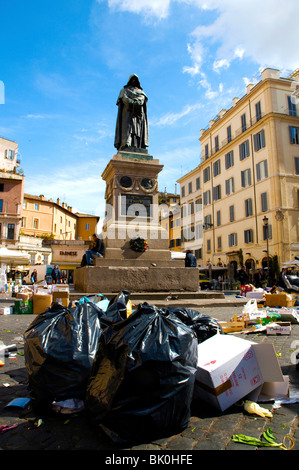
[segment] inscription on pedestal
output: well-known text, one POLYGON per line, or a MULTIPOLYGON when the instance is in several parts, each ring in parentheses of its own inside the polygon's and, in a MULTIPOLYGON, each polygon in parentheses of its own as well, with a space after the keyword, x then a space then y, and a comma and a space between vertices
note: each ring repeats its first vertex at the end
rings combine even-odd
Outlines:
POLYGON ((152 209, 151 211, 153 201, 152 196, 127 194, 121 194, 121 216, 143 217, 141 216, 148 217, 152 217, 152 209))

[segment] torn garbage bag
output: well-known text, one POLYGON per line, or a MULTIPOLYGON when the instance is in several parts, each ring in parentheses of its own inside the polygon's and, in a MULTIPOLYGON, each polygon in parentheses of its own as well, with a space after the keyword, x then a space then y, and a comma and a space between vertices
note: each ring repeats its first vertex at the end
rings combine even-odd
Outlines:
POLYGON ((192 330, 182 322, 169 318, 164 311, 145 304, 140 304, 133 314, 123 321, 112 324, 104 330, 100 338, 98 349, 87 389, 86 404, 94 419, 121 440, 131 442, 180 432, 188 425, 197 363, 197 353, 198 341, 192 330))
POLYGON ((224 334, 221 325, 214 319, 207 315, 204 315, 197 311, 188 308, 180 307, 175 308, 167 308, 167 315, 171 318, 176 318, 181 321, 185 324, 189 326, 195 333, 199 344, 216 334, 224 334))
POLYGON ((51 307, 44 313, 37 316, 25 332, 24 337, 24 345, 25 363, 28 375, 30 393, 33 405, 39 408, 49 408, 52 402, 70 399, 84 399, 89 378, 102 329, 100 320, 104 313, 94 303, 84 303, 68 309, 58 304, 53 303, 51 307))

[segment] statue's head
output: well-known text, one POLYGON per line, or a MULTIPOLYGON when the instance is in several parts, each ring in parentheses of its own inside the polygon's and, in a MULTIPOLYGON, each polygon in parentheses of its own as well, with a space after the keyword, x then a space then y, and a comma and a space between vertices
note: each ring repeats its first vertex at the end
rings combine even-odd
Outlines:
POLYGON ((132 74, 129 78, 127 85, 128 86, 132 86, 137 88, 142 89, 140 84, 138 76, 136 74, 132 74))

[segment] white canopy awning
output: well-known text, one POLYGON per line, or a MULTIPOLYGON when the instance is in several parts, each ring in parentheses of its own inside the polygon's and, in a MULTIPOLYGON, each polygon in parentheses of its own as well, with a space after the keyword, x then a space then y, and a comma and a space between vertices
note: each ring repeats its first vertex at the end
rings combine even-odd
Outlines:
POLYGON ((295 260, 293 260, 286 262, 282 263, 282 264, 284 267, 299 266, 299 260, 293 259, 295 260))
POLYGON ((21 251, 15 250, 11 250, 5 247, 1 247, 3 248, 0 248, 0 263, 4 263, 11 266, 26 265, 30 264, 30 255, 21 251))

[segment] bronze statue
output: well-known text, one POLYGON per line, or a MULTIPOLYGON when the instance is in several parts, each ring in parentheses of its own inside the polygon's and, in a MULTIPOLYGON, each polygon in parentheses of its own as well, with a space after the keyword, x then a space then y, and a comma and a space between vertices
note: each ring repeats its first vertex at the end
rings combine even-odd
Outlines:
POLYGON ((149 144, 148 139, 147 103, 148 99, 140 85, 138 75, 134 74, 130 76, 127 84, 121 90, 117 101, 118 111, 114 146, 119 150, 129 150, 147 152, 146 148, 149 144))

